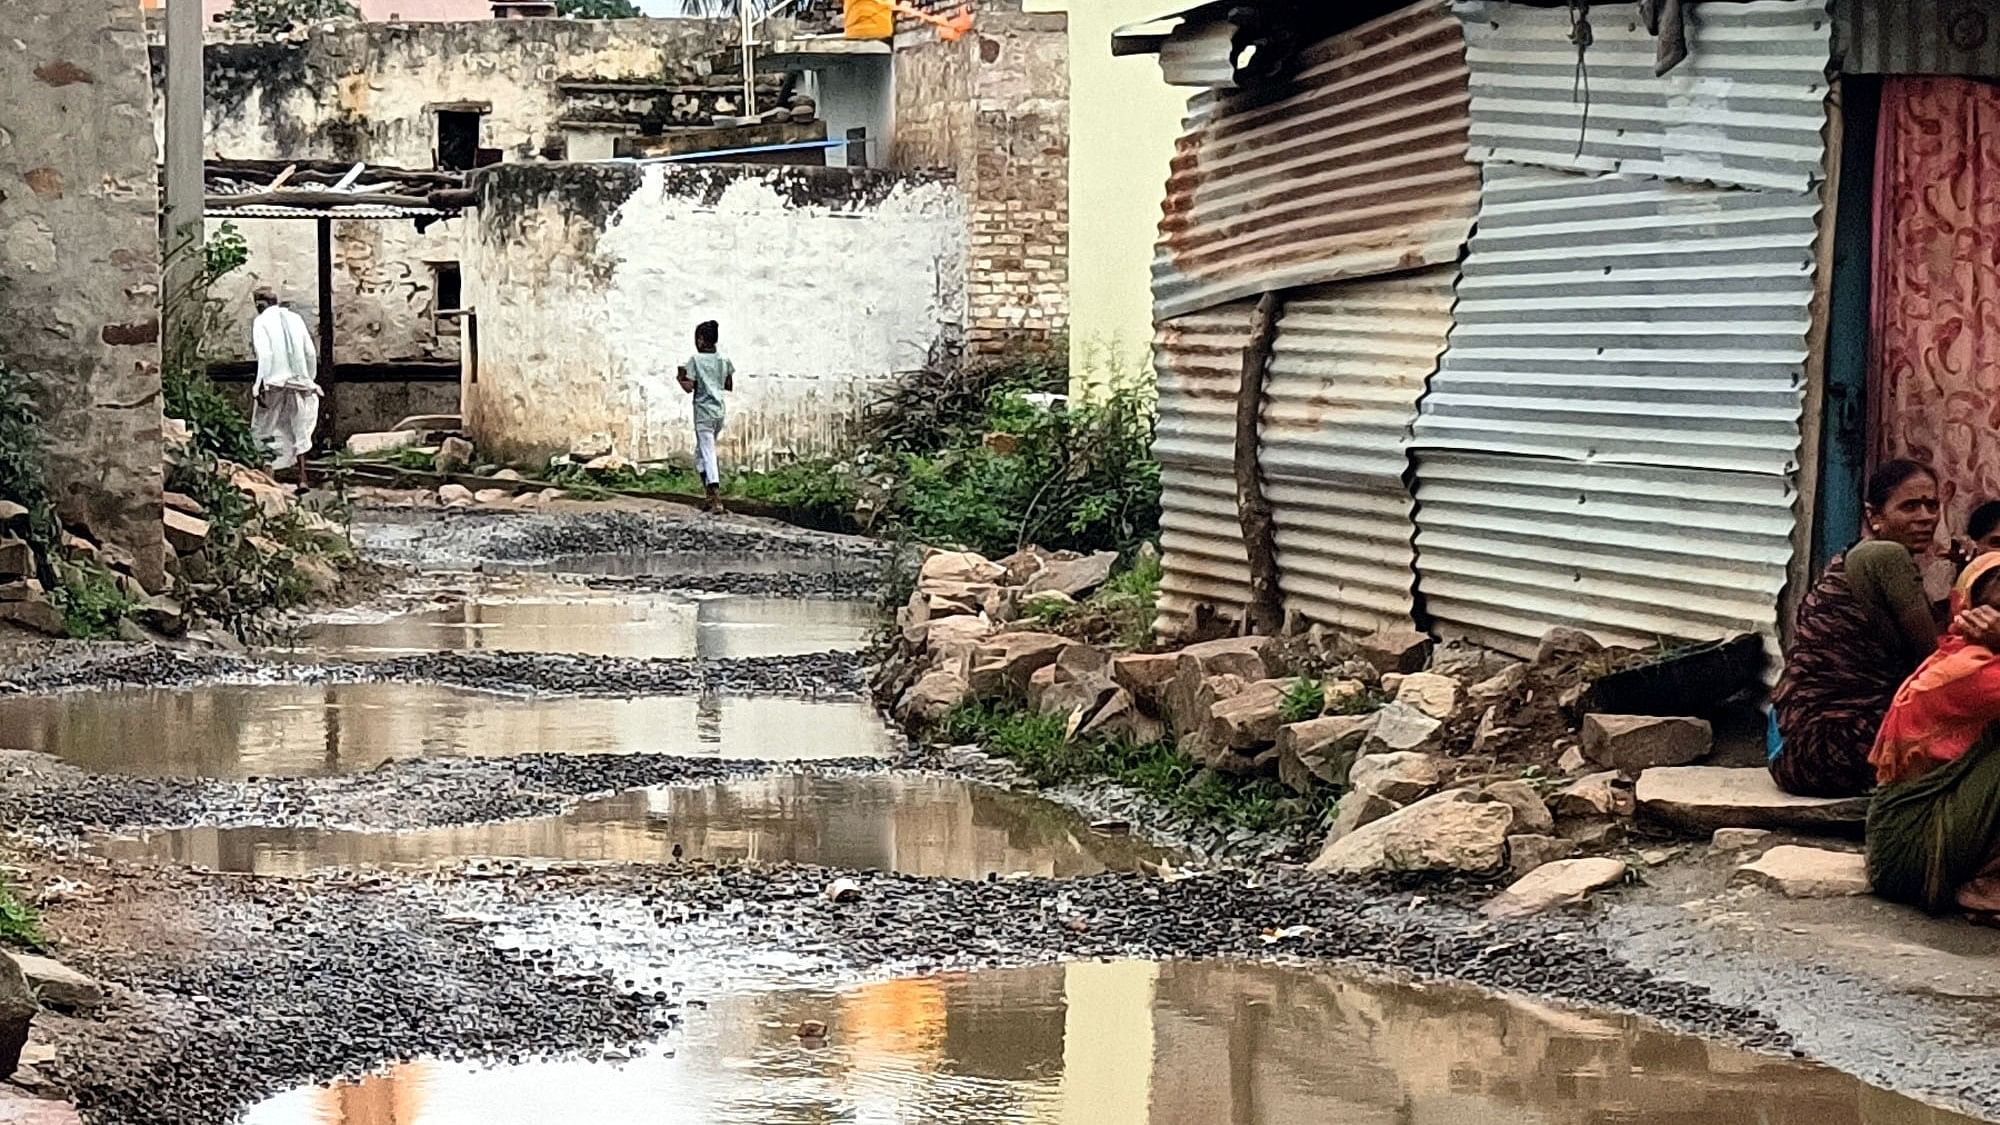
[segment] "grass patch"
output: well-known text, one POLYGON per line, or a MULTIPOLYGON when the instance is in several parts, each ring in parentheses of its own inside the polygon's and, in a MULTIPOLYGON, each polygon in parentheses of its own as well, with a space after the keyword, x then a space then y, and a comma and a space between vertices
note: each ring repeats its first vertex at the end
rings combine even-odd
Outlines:
POLYGON ((137 605, 107 568, 91 560, 78 559, 59 564, 57 570, 63 580, 52 596, 52 601, 62 612, 68 633, 74 638, 102 639, 116 636, 119 624, 137 605))
MULTIPOLYGON (((768 471, 725 471, 721 485, 722 498, 755 502, 783 510, 793 521, 826 530, 852 530, 854 506, 858 497, 848 472, 831 460, 807 460, 768 471)), ((698 474, 691 468, 665 465, 605 472, 587 472, 579 465, 555 465, 541 476, 550 483, 583 494, 612 490, 629 493, 671 496, 701 496, 705 490, 698 474)))
POLYGON ((38 913, 20 897, 11 885, 0 882, 0 943, 18 947, 41 948, 43 944, 38 913))
POLYGON ((1328 807, 1325 799, 1302 799, 1279 783, 1264 779, 1238 780, 1200 769, 1166 742, 1134 744, 1125 741, 1085 738, 1065 741, 1066 719, 986 704, 964 704, 940 722, 938 736, 953 743, 974 743, 1017 764, 1033 781, 1048 787, 1077 781, 1109 780, 1137 790, 1179 813, 1210 822, 1260 831, 1303 823, 1318 823, 1328 807))
POLYGON ((1283 698, 1280 711, 1283 722, 1288 724, 1308 721, 1321 716, 1326 708, 1325 685, 1321 680, 1311 677, 1298 677, 1288 686, 1283 698))

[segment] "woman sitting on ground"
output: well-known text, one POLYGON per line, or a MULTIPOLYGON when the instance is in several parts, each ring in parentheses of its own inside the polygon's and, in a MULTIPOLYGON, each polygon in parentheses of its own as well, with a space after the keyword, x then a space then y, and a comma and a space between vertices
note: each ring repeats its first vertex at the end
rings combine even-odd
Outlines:
POLYGON ((1804 796, 1839 797, 1865 795, 1875 782, 1868 755, 1897 687, 1937 645, 1937 626, 1926 598, 1917 558, 1930 550, 1939 518, 1938 481, 1928 468, 1900 459, 1883 464, 1869 479, 1866 498, 1867 539, 1833 560, 1800 606, 1782 680, 1773 697, 1774 718, 1780 741, 1768 765, 1775 780, 1786 791, 1804 796))
POLYGON ((2000 554, 1988 553, 1975 560, 1961 577, 1952 595, 1952 612, 1961 615, 1935 652, 1897 692, 1870 757, 1881 787, 1872 803, 1867 828, 1869 869, 1878 895, 1938 913, 1955 907, 1986 923, 2000 923, 2000 655, 1978 639, 2000 609, 2000 554))

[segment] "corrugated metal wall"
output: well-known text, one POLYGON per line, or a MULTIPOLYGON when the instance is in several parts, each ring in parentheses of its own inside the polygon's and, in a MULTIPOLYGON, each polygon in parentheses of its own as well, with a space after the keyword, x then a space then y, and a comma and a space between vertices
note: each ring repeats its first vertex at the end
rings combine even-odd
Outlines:
POLYGON ((1261 422, 1262 464, 1276 519, 1281 585, 1288 606, 1311 619, 1361 632, 1412 625, 1412 590, 1415 573, 1413 504, 1405 479, 1408 463, 1405 447, 1410 424, 1451 328, 1453 266, 1341 283, 1292 295, 1280 324, 1261 422))
POLYGON ((1591 8, 1594 37, 1580 77, 1566 8, 1535 8, 1492 0, 1475 0, 1455 6, 1463 20, 1473 99, 1472 147, 1476 158, 1588 172, 1624 172, 1740 186, 1805 190, 1820 178, 1821 138, 1831 23, 1823 0, 1757 0, 1686 5, 1690 57, 1663 78, 1654 76, 1656 41, 1637 20, 1635 4, 1591 8))
POLYGON ((1443 0, 1426 0, 1307 49, 1296 92, 1274 102, 1239 93, 1198 95, 1173 163, 1154 274, 1156 319, 1167 320, 1265 292, 1456 261, 1476 205, 1479 179, 1465 159, 1467 93, 1461 28, 1443 0))
POLYGON ((1159 604, 1158 630, 1169 635, 1185 631, 1202 603, 1239 619, 1249 600, 1248 564, 1238 521, 1233 469, 1235 406, 1253 306, 1242 302, 1160 324, 1156 334, 1155 361, 1159 381, 1158 420, 1155 453, 1161 464, 1163 498, 1162 531, 1163 580, 1159 604))
POLYGON ((2000 77, 2000 0, 1834 0, 1841 71, 1851 74, 1920 74, 1991 78, 2000 77))
POLYGON ((1415 426, 1419 592, 1438 631, 1521 652, 1553 624, 1573 624, 1620 643, 1707 638, 1742 631, 1773 633, 1791 545, 1800 413, 1812 297, 1829 24, 1822 0, 1768 0, 1692 7, 1690 61, 1663 80, 1651 77, 1652 41, 1605 8, 1592 9, 1598 43, 1589 51, 1593 124, 1577 158, 1579 110, 1565 109, 1570 79, 1559 74, 1568 16, 1481 1, 1457 6, 1468 22, 1474 149, 1484 162, 1480 220, 1465 261, 1450 346, 1415 426))

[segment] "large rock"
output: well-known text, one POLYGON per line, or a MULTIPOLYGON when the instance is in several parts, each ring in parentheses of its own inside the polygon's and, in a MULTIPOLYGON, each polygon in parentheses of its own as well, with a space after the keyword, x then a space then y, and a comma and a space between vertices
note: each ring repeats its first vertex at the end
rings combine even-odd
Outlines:
POLYGON ((1469 689, 1468 694, 1473 703, 1488 706, 1516 699, 1527 689, 1528 665, 1515 662, 1492 676, 1480 681, 1469 689))
POLYGON ((441 504, 450 507, 468 507, 474 503, 474 494, 468 487, 455 483, 446 483, 438 488, 437 497, 441 504))
POLYGON ((1630 812, 1629 801, 1617 771, 1605 771, 1578 778, 1553 794, 1547 803, 1554 815, 1564 817, 1598 817, 1624 815, 1630 812))
POLYGON ((918 589, 929 589, 945 583, 968 585, 994 585, 1006 577, 1006 571, 1004 567, 972 552, 938 551, 929 555, 922 564, 918 578, 918 589))
POLYGON ((1511 780, 1492 783, 1484 789, 1485 798, 1507 804, 1515 811, 1515 828, 1517 833, 1538 835, 1550 833, 1554 828, 1553 818, 1548 808, 1534 787, 1524 781, 1511 780))
POLYGON ((613 439, 608 433, 594 432, 582 436, 572 442, 569 452, 570 459, 579 463, 585 462, 609 455, 613 452, 614 446, 613 439))
POLYGON ((1639 814, 1653 821, 1703 835, 1724 827, 1820 830, 1851 830, 1865 823, 1869 797, 1817 798, 1794 796, 1779 789, 1766 769, 1699 766, 1650 768, 1639 775, 1635 793, 1639 814))
POLYGON ((1602 652, 1604 646, 1589 634, 1573 628, 1559 626, 1549 630, 1540 640, 1534 661, 1538 668, 1551 668, 1602 652))
POLYGON ((1038 669, 1052 665, 1063 648, 1076 643, 1070 639, 1051 634, 1032 632, 1011 632, 992 635, 974 650, 969 683, 975 696, 983 700, 1024 696, 1030 676, 1038 669))
POLYGON ((0 582, 0 602, 8 602, 40 600, 45 598, 46 592, 39 580, 33 577, 20 577, 0 582))
POLYGON ((488 506, 508 503, 512 501, 513 494, 510 490, 499 488, 490 488, 476 491, 473 497, 477 503, 488 506))
MULTIPOLYGON (((1118 689, 1102 674, 1075 679, 1064 679, 1058 674, 1050 685, 1041 693, 1035 707, 1042 713, 1068 716, 1076 719, 1079 725, 1086 724, 1118 689)), ((1053 667, 1041 671, 1054 671, 1053 667)))
POLYGON ((971 687, 954 669, 939 668, 927 672, 916 681, 899 702, 898 709, 906 721, 922 724, 934 723, 971 698, 971 687))
POLYGON ((1537 868, 1507 888, 1482 908, 1482 913, 1491 919, 1522 917, 1582 901, 1593 891, 1619 883, 1626 877, 1627 865, 1622 861, 1610 858, 1560 859, 1537 868))
POLYGON ((162 500, 165 507, 200 517, 208 515, 199 501, 183 493, 171 490, 167 490, 162 493, 162 500))
POLYGON ((1271 642, 1267 637, 1251 636, 1218 639, 1186 646, 1177 653, 1180 666, 1191 660, 1197 662, 1204 676, 1226 673, 1242 677, 1246 682, 1269 678, 1267 655, 1271 642))
POLYGON ((133 615, 145 628, 169 637, 179 637, 186 632, 188 625, 187 616, 181 603, 172 597, 163 594, 146 598, 135 609, 133 615))
POLYGON ((1139 701, 1156 707, 1160 706, 1167 687, 1173 680, 1178 657, 1176 653, 1128 654, 1114 657, 1111 663, 1111 674, 1114 681, 1139 701))
POLYGON ((1110 652, 1089 644, 1075 643, 1059 651, 1055 664, 1058 682, 1095 678, 1110 680, 1110 652))
POLYGON ((1379 672, 1408 674, 1422 671, 1428 663, 1432 642, 1428 635, 1408 628, 1391 628, 1372 633, 1353 642, 1355 651, 1379 672))
MULTIPOLYGON (((448 474, 461 472, 471 466, 475 451, 470 441, 458 437, 447 437, 441 444, 433 459, 433 470, 439 473, 448 474)), ((588 457, 583 457, 572 451, 572 458, 581 463, 595 461, 609 455, 609 439, 605 438, 605 452, 588 457)))
POLYGON ((31 987, 18 963, 10 955, 0 954, 0 1080, 12 1076, 20 1062, 21 1053, 26 1044, 30 1025, 39 1007, 31 987))
POLYGON ((1447 676, 1427 672, 1405 675, 1396 689, 1395 701, 1434 719, 1447 720, 1455 715, 1459 706, 1460 691, 1458 683, 1447 676))
POLYGON ((1399 806, 1376 793, 1351 790, 1340 798, 1336 805, 1334 816, 1329 826, 1328 843, 1340 839, 1363 827, 1396 812, 1399 806))
POLYGON ((1593 714, 1585 717, 1581 730, 1582 750, 1590 761, 1633 777, 1650 768, 1688 765, 1703 759, 1713 750, 1712 728, 1706 720, 1691 718, 1593 714))
POLYGON ((1030 595, 1046 592, 1058 592, 1073 598, 1085 597, 1108 580, 1116 564, 1118 556, 1116 552, 1101 552, 1075 560, 1053 560, 1026 581, 1025 588, 1030 595))
POLYGON ((32 598, 23 600, 0 602, 0 622, 10 622, 49 636, 60 637, 67 635, 67 624, 60 610, 43 598, 32 598))
POLYGON ((1738 867, 1731 881, 1764 886, 1794 898, 1826 898, 1863 895, 1872 890, 1865 859, 1862 854, 1792 845, 1782 845, 1771 849, 1755 861, 1738 867))
POLYGON ((265 470, 238 467, 230 469, 230 480, 232 487, 253 501, 261 513, 267 517, 280 516, 295 504, 295 497, 291 488, 278 482, 265 470))
POLYGON ((0 576, 10 577, 31 575, 36 572, 35 556, 31 546, 25 540, 6 538, 0 540, 0 576))
POLYGON ((1083 733, 1124 742, 1137 747, 1161 742, 1165 734, 1163 724, 1140 709, 1130 693, 1121 687, 1116 689, 1082 728, 1083 733))
POLYGON ((1349 785, 1354 791, 1374 793, 1399 806, 1417 801, 1438 787, 1443 778, 1443 762, 1436 757, 1422 753, 1403 752, 1368 755, 1357 758, 1349 774, 1349 785))
POLYGON ((1427 752, 1438 748, 1442 740, 1443 722, 1403 703, 1393 701, 1375 714, 1375 721, 1366 739, 1363 754, 1378 754, 1402 752, 1427 752))
POLYGON ((923 640, 936 667, 952 669, 961 679, 969 680, 973 656, 979 646, 993 636, 993 626, 989 620, 980 616, 956 616, 926 622, 923 640))
POLYGON ((357 433, 350 435, 346 442, 346 452, 358 456, 368 456, 388 453, 422 444, 425 436, 424 432, 412 430, 398 431, 357 433))
POLYGON ((1279 776, 1294 791, 1304 794, 1323 786, 1344 786, 1361 745, 1374 724, 1374 715, 1335 715, 1285 725, 1279 729, 1276 744, 1280 753, 1279 776))
POLYGON ((22 504, 9 500, 0 499, 0 529, 26 528, 30 514, 29 509, 22 504))
POLYGON ((1206 734, 1211 744, 1238 750, 1254 750, 1275 742, 1281 725, 1285 697, 1293 681, 1286 679, 1268 679, 1245 685, 1242 691, 1216 701, 1210 708, 1206 734))
POLYGON ((1574 857, 1581 846, 1575 841, 1554 836, 1516 833, 1507 838, 1509 870, 1517 879, 1549 863, 1574 857))
POLYGON ((1774 835, 1771 831, 1762 829, 1734 828, 1716 829, 1711 838, 1711 849, 1717 852, 1735 852, 1755 850, 1768 844, 1774 835))
POLYGON ((1391 872, 1491 872, 1503 866, 1506 855, 1506 839, 1513 821, 1512 809, 1501 803, 1479 801, 1471 789, 1457 789, 1440 793, 1381 818, 1327 844, 1309 869, 1339 875, 1360 875, 1391 872))
POLYGON ((103 988, 96 980, 53 959, 15 952, 12 957, 43 1004, 63 1011, 86 1012, 100 1007, 104 1000, 103 988))

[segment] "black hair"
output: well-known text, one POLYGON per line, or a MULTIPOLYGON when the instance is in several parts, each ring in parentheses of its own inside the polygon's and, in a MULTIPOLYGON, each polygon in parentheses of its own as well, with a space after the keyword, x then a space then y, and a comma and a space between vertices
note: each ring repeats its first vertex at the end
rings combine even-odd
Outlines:
POLYGON ((1886 507, 1892 495, 1907 482, 1920 475, 1936 480, 1936 474, 1927 466, 1915 461, 1906 459, 1896 459, 1881 464, 1869 475, 1865 497, 1868 506, 1878 511, 1886 507))
POLYGON ((1990 570, 1975 581, 1969 592, 1971 606, 1983 606, 1988 604, 1987 596, 1991 591, 1995 581, 2000 581, 2000 569, 1990 570))
POLYGON ((1983 502, 1972 513, 1967 524, 1967 537, 1975 541, 1983 539, 2000 526, 2000 500, 1983 502))
POLYGON ((697 345, 705 341, 711 344, 719 344, 719 323, 713 319, 701 323, 696 327, 695 334, 697 345))

